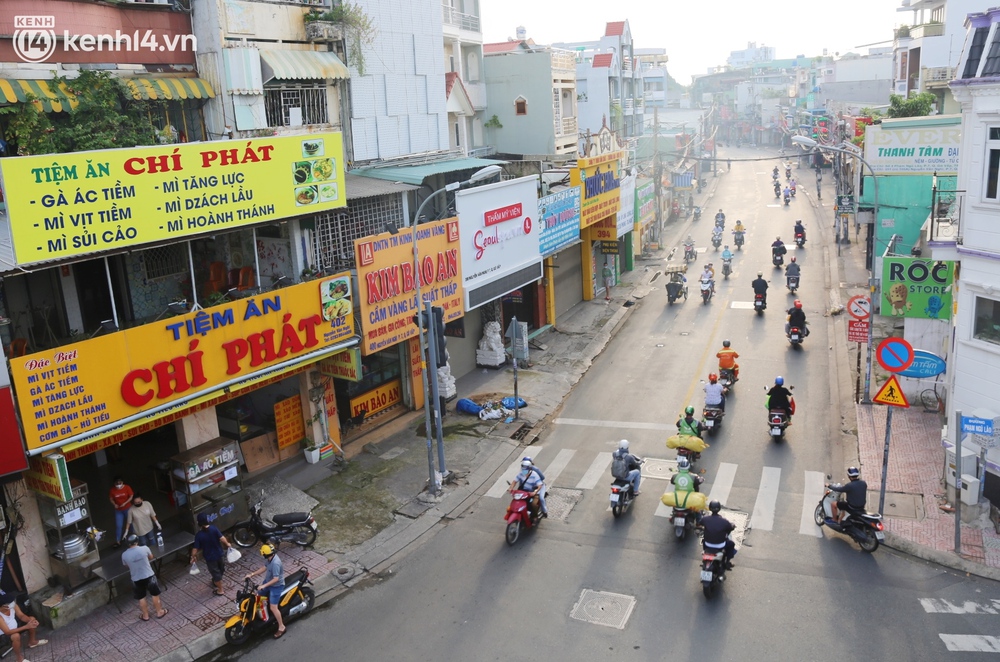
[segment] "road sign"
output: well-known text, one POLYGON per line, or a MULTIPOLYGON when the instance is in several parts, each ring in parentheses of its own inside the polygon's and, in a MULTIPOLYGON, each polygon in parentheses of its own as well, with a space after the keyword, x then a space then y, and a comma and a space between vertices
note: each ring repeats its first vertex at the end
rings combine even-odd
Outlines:
POLYGON ((861 320, 868 319, 871 314, 871 303, 869 298, 864 295, 855 295, 848 301, 847 310, 850 316, 856 319, 861 320))
POLYGON ((982 435, 992 436, 994 428, 992 420, 983 418, 963 416, 961 422, 961 428, 963 433, 972 433, 982 435))
POLYGON ((874 403, 907 408, 909 404, 903 392, 895 375, 891 375, 889 379, 883 385, 872 399, 874 403))
POLYGON ((946 363, 943 358, 928 351, 916 349, 914 352, 914 359, 911 365, 905 370, 898 372, 897 374, 904 377, 919 378, 927 378, 936 376, 945 372, 946 368, 946 363))
POLYGON ((880 342, 876 349, 876 357, 879 364, 886 370, 893 373, 901 372, 909 368, 914 359, 914 351, 911 345, 907 341, 901 338, 891 337, 880 342))
POLYGON ((847 332, 848 330, 848 342, 853 342, 862 343, 867 342, 868 337, 869 323, 867 320, 857 319, 850 319, 848 322, 847 332))

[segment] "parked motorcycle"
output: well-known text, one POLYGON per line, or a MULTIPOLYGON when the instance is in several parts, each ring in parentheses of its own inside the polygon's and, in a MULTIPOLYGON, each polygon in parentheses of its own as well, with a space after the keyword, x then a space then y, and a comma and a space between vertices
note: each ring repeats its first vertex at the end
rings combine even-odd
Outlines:
POLYGON ((729 275, 731 275, 732 271, 732 259, 723 259, 722 272, 724 278, 728 279, 729 275))
POLYGON ((714 435, 717 430, 721 427, 724 415, 724 411, 720 406, 708 405, 703 410, 703 421, 709 435, 714 435))
POLYGON ((757 314, 761 315, 766 307, 764 296, 765 295, 757 293, 754 297, 754 309, 757 314))
MULTIPOLYGON (((277 629, 277 621, 270 611, 267 597, 258 595, 258 586, 253 583, 251 579, 245 579, 243 588, 237 592, 236 604, 239 612, 228 619, 225 625, 225 638, 228 643, 235 645, 242 645, 254 634, 277 629)), ((306 614, 311 610, 315 602, 315 592, 309 587, 309 571, 303 568, 285 577, 285 588, 281 595, 279 606, 283 621, 286 625, 290 619, 306 614)))
POLYGON ((734 238, 734 243, 737 249, 737 250, 741 250, 744 243, 744 232, 733 232, 734 238))
POLYGON ((710 300, 713 295, 712 288, 712 282, 707 279, 702 279, 700 282, 700 287, 701 295, 703 299, 703 304, 707 304, 710 300))
POLYGON ((798 248, 802 248, 805 242, 805 238, 804 233, 795 233, 795 243, 798 248))
POLYGON ((799 276, 786 276, 786 286, 793 295, 799 287, 799 276))
POLYGON ((700 220, 700 218, 702 211, 700 207, 696 206, 693 210, 693 220, 696 221, 700 220))
POLYGON ((697 526, 698 520, 698 513, 696 509, 683 508, 674 506, 672 511, 671 520, 674 526, 675 537, 680 541, 684 539, 688 531, 692 530, 697 526))
POLYGON ((726 573, 724 557, 724 549, 714 553, 703 550, 700 576, 703 588, 703 593, 707 599, 711 598, 717 588, 724 582, 726 573))
POLYGON ((826 526, 837 532, 847 535, 856 541, 864 552, 873 553, 884 540, 884 527, 881 514, 875 513, 866 513, 859 516, 847 513, 844 520, 838 523, 833 520, 832 505, 839 493, 833 491, 828 486, 815 511, 814 518, 817 526, 826 526))
POLYGON ((804 338, 804 332, 797 326, 791 326, 787 337, 792 347, 796 348, 801 345, 804 338))
POLYGON ((537 526, 541 518, 540 502, 537 496, 533 496, 530 492, 515 489, 512 493, 512 499, 505 514, 506 528, 505 538, 508 545, 514 545, 520 537, 522 529, 528 530, 537 526))
POLYGON ((738 380, 735 375, 733 368, 720 368, 719 375, 719 382, 727 391, 732 389, 738 380))
POLYGON ((311 512, 297 512, 277 514, 272 517, 273 525, 262 518, 263 490, 260 498, 250 509, 250 519, 236 524, 233 531, 233 541, 242 548, 250 547, 262 541, 276 546, 280 542, 290 542, 303 547, 313 544, 317 536, 318 526, 311 512))

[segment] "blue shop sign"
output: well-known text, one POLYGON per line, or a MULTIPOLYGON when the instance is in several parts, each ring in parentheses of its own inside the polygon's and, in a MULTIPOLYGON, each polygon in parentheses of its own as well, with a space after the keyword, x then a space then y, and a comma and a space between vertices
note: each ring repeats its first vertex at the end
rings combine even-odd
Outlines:
POLYGON ((541 230, 540 235, 540 252, 542 256, 547 257, 558 251, 579 241, 580 237, 581 211, 581 192, 580 187, 573 187, 542 197, 538 201, 541 230))
POLYGON ((906 370, 896 373, 900 376, 914 378, 927 378, 936 376, 945 372, 946 368, 946 363, 943 358, 928 351, 918 349, 914 351, 914 358, 912 363, 906 370))

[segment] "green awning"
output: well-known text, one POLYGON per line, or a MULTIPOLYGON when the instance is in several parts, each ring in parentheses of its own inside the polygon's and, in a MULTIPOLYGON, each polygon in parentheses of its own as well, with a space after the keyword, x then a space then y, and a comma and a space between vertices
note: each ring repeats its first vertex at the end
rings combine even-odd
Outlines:
POLYGON ((490 165, 503 165, 508 162, 496 160, 477 158, 463 158, 420 165, 371 168, 351 170, 350 174, 358 175, 392 181, 397 181, 418 186, 422 185, 425 178, 439 174, 467 170, 477 170, 490 165))
POLYGON ((261 49, 259 53, 261 61, 262 78, 264 83, 274 80, 333 79, 346 79, 350 77, 349 70, 333 52, 325 51, 279 50, 267 50, 261 49))

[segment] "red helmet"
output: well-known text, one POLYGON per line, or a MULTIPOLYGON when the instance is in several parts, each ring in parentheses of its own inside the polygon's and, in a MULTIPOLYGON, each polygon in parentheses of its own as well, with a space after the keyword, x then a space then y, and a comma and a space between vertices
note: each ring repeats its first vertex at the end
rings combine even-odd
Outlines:
POLYGON ((800 309, 802 308, 802 303, 800 300, 796 299, 794 302, 794 307, 800 309))
POLYGON ((790 260, 792 263, 796 262, 796 257, 794 256, 793 255, 790 259, 790 260))
POLYGON ((714 373, 710 373, 708 377, 710 382, 712 383, 716 383, 718 379, 718 375, 714 373))

